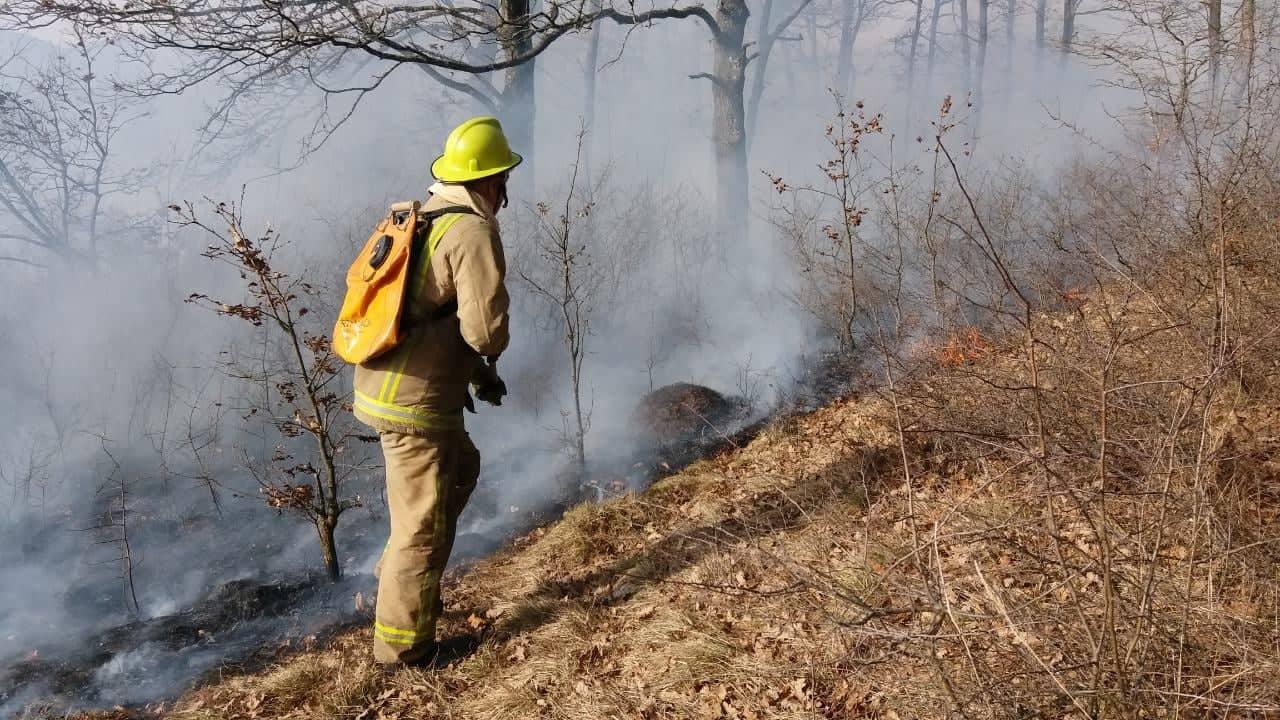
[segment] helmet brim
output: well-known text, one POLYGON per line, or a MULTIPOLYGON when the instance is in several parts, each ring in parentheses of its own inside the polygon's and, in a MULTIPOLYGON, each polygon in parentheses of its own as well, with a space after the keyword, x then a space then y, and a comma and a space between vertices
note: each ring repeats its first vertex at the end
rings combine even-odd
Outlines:
POLYGON ((523 157, 512 150, 509 162, 500 166, 477 171, 465 171, 447 166, 444 155, 439 156, 431 165, 431 173, 436 180, 448 183, 463 183, 478 180, 512 170, 523 162, 523 157))

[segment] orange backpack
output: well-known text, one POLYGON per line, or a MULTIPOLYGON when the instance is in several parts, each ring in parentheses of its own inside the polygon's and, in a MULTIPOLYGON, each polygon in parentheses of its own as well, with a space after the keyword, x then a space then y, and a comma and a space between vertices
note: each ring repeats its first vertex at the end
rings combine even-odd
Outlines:
POLYGON ((430 258, 419 258, 429 252, 426 240, 432 220, 447 213, 473 212, 466 208, 453 207, 425 214, 419 212, 420 202, 414 201, 394 204, 386 217, 377 226, 349 269, 346 277, 347 291, 333 331, 333 348, 340 358, 351 364, 363 363, 395 348, 403 339, 408 329, 404 315, 410 289, 412 269, 430 258))

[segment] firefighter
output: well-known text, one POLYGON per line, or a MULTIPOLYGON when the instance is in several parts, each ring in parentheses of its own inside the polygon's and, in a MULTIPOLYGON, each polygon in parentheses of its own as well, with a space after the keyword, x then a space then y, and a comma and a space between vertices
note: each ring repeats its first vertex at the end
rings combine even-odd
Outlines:
POLYGON ((373 656, 385 668, 432 663, 436 655, 435 626, 443 608, 440 584, 454 541, 457 519, 479 479, 480 455, 464 428, 463 410, 471 405, 470 384, 478 399, 497 406, 507 391, 495 367, 508 342, 508 294, 504 284, 505 262, 496 213, 507 204, 507 176, 522 160, 512 151, 497 119, 479 116, 454 128, 430 170, 437 180, 423 209, 431 219, 429 235, 409 281, 404 313, 410 332, 395 349, 357 366, 354 381, 354 414, 378 432, 384 457, 391 533, 377 569, 378 585, 373 656))

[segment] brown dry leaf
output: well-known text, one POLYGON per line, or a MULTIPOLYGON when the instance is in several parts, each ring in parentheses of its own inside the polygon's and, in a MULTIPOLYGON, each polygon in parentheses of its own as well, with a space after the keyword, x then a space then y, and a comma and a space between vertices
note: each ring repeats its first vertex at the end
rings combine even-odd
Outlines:
POLYGON ((477 630, 481 629, 488 624, 487 620, 473 613, 468 616, 466 620, 467 623, 472 629, 477 630))

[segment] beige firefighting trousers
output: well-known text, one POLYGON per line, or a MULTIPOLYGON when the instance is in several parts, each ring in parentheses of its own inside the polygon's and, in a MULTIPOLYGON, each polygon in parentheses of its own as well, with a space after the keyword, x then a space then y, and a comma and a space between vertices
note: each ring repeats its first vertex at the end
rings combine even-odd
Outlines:
POLYGON ((457 519, 476 485, 480 468, 480 455, 465 430, 412 435, 384 431, 380 433, 386 469, 387 497, 390 514, 390 539, 374 573, 379 577, 373 647, 376 662, 420 662, 431 652, 437 621, 443 609, 439 586, 454 542, 457 519))

